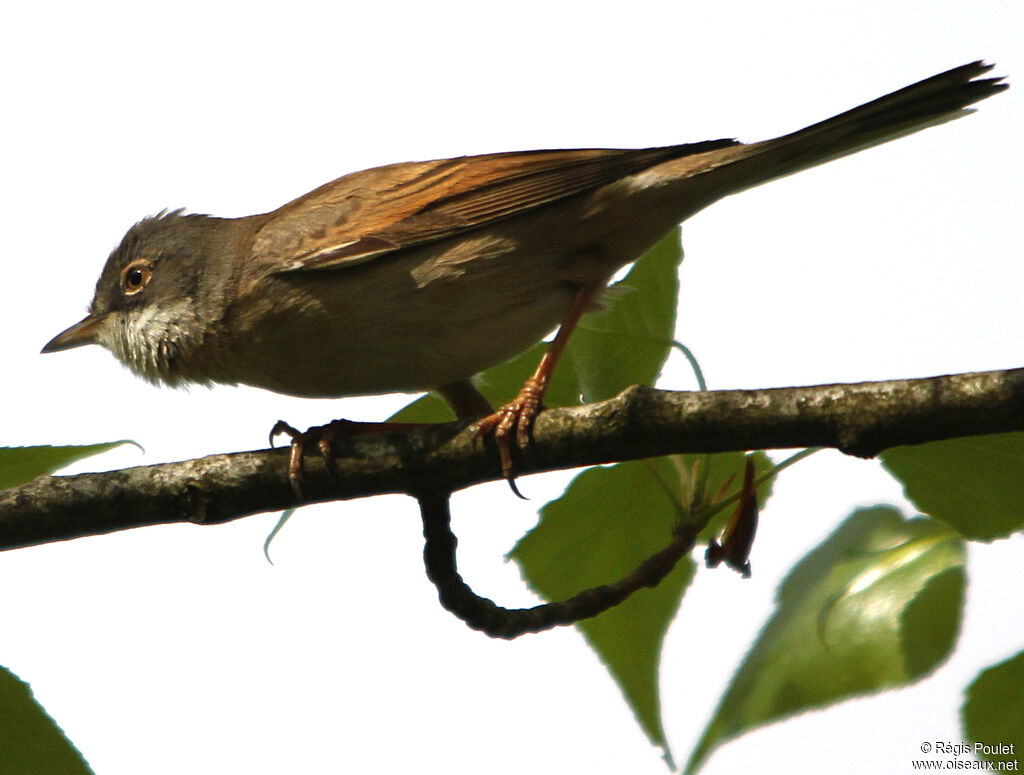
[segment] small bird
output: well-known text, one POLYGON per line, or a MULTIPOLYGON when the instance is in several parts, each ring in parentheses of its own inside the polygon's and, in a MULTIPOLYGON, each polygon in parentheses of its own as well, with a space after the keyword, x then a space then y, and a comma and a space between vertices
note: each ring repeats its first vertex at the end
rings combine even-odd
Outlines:
MULTIPOLYGON (((97 342, 138 375, 154 383, 247 384, 294 396, 326 397, 437 390, 459 418, 477 420, 478 434, 494 433, 501 453, 503 471, 511 481, 513 441, 524 449, 554 366, 577 321, 615 274, 685 219, 723 197, 967 114, 965 108, 1008 87, 1000 78, 981 78, 993 67, 978 61, 944 72, 805 129, 770 140, 748 144, 723 139, 657 148, 550 150, 504 153, 390 165, 345 175, 269 213, 230 219, 172 211, 143 219, 129 230, 104 266, 87 316, 45 344, 45 353, 97 342), (561 322, 561 327, 536 371, 513 401, 494 412, 470 380, 474 375, 527 349, 561 322)), ((327 452, 336 423, 302 432, 280 425, 293 436, 292 481, 298 482, 303 446, 317 440, 327 452)))

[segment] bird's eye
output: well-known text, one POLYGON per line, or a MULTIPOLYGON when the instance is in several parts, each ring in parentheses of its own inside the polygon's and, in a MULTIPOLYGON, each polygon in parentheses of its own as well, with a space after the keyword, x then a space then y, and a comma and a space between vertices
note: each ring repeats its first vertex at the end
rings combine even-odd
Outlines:
POLYGON ((152 276, 153 270, 152 262, 147 259, 137 259, 126 266, 121 273, 121 285, 123 292, 127 295, 132 295, 141 292, 152 276))

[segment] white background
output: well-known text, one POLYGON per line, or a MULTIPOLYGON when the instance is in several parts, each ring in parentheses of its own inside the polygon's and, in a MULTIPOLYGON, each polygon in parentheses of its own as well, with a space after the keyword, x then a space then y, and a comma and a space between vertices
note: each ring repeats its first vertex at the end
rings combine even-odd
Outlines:
MULTIPOLYGON (((303 401, 249 389, 159 390, 132 377, 98 347, 42 358, 41 344, 82 315, 104 259, 133 221, 168 206, 231 217, 265 211, 343 173, 389 162, 542 147, 647 146, 722 137, 756 140, 789 131, 950 67, 984 56, 1021 84, 962 120, 720 203, 687 223, 678 334, 701 358, 712 388, 759 387, 919 376, 1023 365, 1021 290, 1024 5, 1008 2, 456 3, 110 3, 19 4, 5 11, 0 33, 3 92, 3 251, 0 292, 2 444, 81 443, 132 437, 147 450, 124 449, 75 469, 146 464, 265 446, 266 432, 278 417, 302 427, 334 418, 381 419, 407 398, 303 401)), ((530 772, 661 773, 666 771, 596 658, 572 628, 504 643, 474 633, 440 609, 421 568, 420 526, 412 500, 390 497, 301 510, 275 543, 270 567, 260 548, 277 517, 270 513, 221 527, 167 526, 0 555, 0 661, 24 678, 101 775, 152 773, 530 772)), ((904 691, 853 702, 754 733, 717 751, 703 772, 908 772, 922 741, 957 741, 961 690, 978 671, 1024 647, 1017 592, 1024 584, 1024 544, 1018 538, 969 549, 970 595, 959 650, 930 679, 904 691)), ((736 664, 768 614, 777 580, 857 504, 900 501, 900 491, 876 464, 825 452, 787 473, 764 514, 750 582, 728 572, 700 573, 667 639, 662 679, 667 727, 678 760, 684 762, 736 664)), ((523 478, 524 504, 499 484, 466 493, 454 501, 462 574, 481 592, 511 606, 531 603, 514 566, 501 558, 570 477, 523 478)), ((672 361, 660 384, 692 387, 685 365, 672 361)))

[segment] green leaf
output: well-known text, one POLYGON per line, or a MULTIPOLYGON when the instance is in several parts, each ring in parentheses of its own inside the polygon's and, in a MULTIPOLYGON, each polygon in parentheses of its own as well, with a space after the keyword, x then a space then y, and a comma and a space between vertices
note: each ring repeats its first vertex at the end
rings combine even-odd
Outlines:
MULTIPOLYGON (((681 515, 678 503, 689 498, 673 491, 682 471, 688 474, 698 458, 708 466, 708 490, 713 494, 732 475, 734 491, 739 489, 745 457, 741 452, 707 456, 690 456, 624 463, 605 468, 593 468, 578 475, 562 497, 541 509, 541 522, 509 554, 517 561, 529 586, 547 600, 564 600, 585 589, 621 579, 652 554, 666 546, 681 515)), ((662 723, 658 690, 658 668, 663 639, 696 568, 691 558, 685 558, 656 588, 638 591, 624 603, 599 616, 577 624, 617 682, 642 728, 654 744, 662 747, 670 764, 671 756, 662 723)), ((759 453, 759 469, 771 466, 766 455, 759 453)))
POLYGON ((921 512, 942 520, 955 528, 966 538, 988 540, 1004 537, 1024 527, 1024 433, 1017 432, 955 439, 912 446, 901 446, 884 451, 880 456, 884 466, 902 483, 907 497, 921 512))
MULTIPOLYGON (((631 462, 607 468, 592 468, 578 475, 562 497, 541 509, 541 522, 511 552, 529 586, 547 600, 564 600, 587 588, 616 581, 669 543, 678 514, 674 504, 661 489, 644 462, 631 462)), ((618 683, 647 736, 670 755, 661 719, 657 677, 662 640, 696 568, 691 558, 685 558, 656 588, 640 590, 619 606, 595 618, 577 624, 618 683)), ((652 462, 662 476, 673 476, 671 464, 665 459, 652 462)))
MULTIPOLYGON (((560 359, 545 398, 545 404, 551 406, 577 405, 581 399, 588 402, 611 397, 632 384, 653 384, 672 345, 678 290, 678 266, 682 259, 679 229, 673 231, 639 259, 625 278, 614 285, 605 297, 603 308, 586 314, 581 320, 560 359)), ((542 341, 515 358, 486 371, 476 383, 494 407, 512 399, 536 368, 548 345, 542 341)), ((394 414, 391 420, 398 422, 442 422, 451 420, 451 413, 441 399, 429 394, 394 414)))
POLYGON ((679 230, 675 229, 642 257, 623 280, 611 288, 604 308, 588 314, 581 320, 560 361, 548 395, 550 405, 574 405, 581 400, 586 403, 610 398, 633 384, 654 384, 672 345, 679 289, 678 267, 683 257, 679 230))
MULTIPOLYGON (((633 463, 606 469, 593 469, 580 475, 563 498, 543 508, 541 525, 521 541, 512 552, 531 586, 549 600, 565 599, 588 587, 619 580, 670 541, 678 510, 645 463, 633 463)), ((639 259, 624 279, 606 292, 601 308, 584 315, 564 350, 544 399, 547 406, 571 405, 609 398, 632 384, 653 384, 672 346, 678 291, 678 267, 683 255, 677 228, 639 259)), ((686 558, 655 590, 643 590, 619 607, 580 626, 612 672, 649 736, 669 754, 661 724, 657 688, 657 665, 662 639, 693 573, 693 562, 686 558)), ((515 358, 485 372, 476 383, 494 407, 513 398, 536 368, 548 345, 542 341, 515 358)), ((403 422, 435 422, 451 418, 442 400, 431 394, 413 403, 391 418, 403 422)), ((679 474, 666 460, 653 463, 670 480, 679 474)))
POLYGON ((121 441, 79 446, 50 446, 0 447, 0 490, 11 488, 25 483, 39 476, 52 473, 80 459, 105 452, 120 445, 135 442, 121 441))
POLYGON ((909 683, 935 668, 950 652, 957 637, 962 610, 964 585, 964 545, 958 534, 941 523, 924 517, 906 520, 893 508, 881 506, 854 512, 827 540, 797 564, 780 587, 775 611, 733 679, 689 761, 685 772, 695 772, 715 747, 750 730, 807 710, 851 697, 909 683))
POLYGON ((53 720, 36 701, 29 686, 5 668, 0 668, 0 751, 0 768, 4 772, 37 775, 87 775, 92 772, 82 757, 53 720))
POLYGON ((1024 651, 1009 659, 982 672, 967 689, 965 703, 961 711, 961 716, 965 739, 975 742, 972 752, 978 757, 995 762, 1019 762, 1010 767, 1016 769, 1024 751, 1024 651))

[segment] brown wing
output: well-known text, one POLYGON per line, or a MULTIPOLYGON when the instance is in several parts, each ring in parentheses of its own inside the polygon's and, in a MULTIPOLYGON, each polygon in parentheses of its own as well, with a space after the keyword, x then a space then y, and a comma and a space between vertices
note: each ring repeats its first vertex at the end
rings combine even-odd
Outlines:
POLYGON ((253 259, 267 263, 270 271, 333 269, 362 263, 389 252, 445 238, 590 190, 671 159, 733 145, 734 140, 718 140, 685 145, 637 150, 595 149, 516 152, 385 166, 347 175, 315 190, 271 213, 255 237, 253 259))

